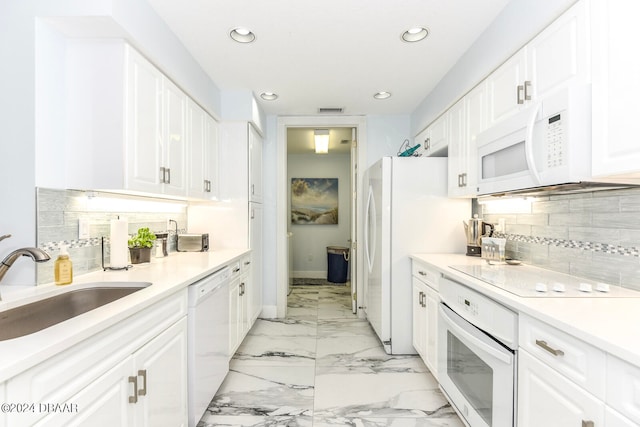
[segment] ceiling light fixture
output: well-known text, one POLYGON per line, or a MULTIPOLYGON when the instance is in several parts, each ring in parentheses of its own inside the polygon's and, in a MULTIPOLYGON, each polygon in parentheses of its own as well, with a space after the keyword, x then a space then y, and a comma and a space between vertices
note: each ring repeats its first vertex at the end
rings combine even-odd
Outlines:
POLYGON ((260 94, 260 96, 263 100, 272 101, 278 99, 278 95, 276 93, 270 92, 264 92, 260 94))
POLYGON ((242 43, 249 43, 253 42, 256 38, 255 34, 250 30, 246 28, 242 27, 238 27, 231 30, 229 34, 232 39, 237 42, 242 43))
POLYGON ((420 41, 424 39, 428 36, 429 32, 427 28, 423 27, 414 27, 402 33, 401 37, 403 41, 411 43, 412 42, 416 42, 420 41))
POLYGON ((328 154, 329 136, 329 129, 315 129, 314 134, 315 152, 318 154, 328 154))
POLYGON ((389 98, 390 96, 391 98, 391 94, 390 92, 382 91, 374 94, 373 97, 376 99, 380 99, 380 100, 389 98))

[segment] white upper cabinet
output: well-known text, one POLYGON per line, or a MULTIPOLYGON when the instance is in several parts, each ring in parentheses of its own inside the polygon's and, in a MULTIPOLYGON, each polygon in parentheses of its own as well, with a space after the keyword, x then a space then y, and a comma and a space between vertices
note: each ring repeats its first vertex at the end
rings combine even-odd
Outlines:
POLYGON ((510 58, 496 70, 487 78, 487 82, 489 105, 489 126, 497 123, 514 114, 521 109, 525 99, 524 88, 524 83, 526 79, 526 51, 523 49, 510 58))
POLYGON ((617 179, 623 182, 640 183, 640 144, 636 141, 640 131, 640 122, 636 108, 640 93, 640 54, 637 48, 640 31, 637 20, 640 15, 640 2, 634 1, 610 0, 612 1, 594 1, 592 7, 593 48, 592 52, 593 64, 593 140, 592 171, 595 178, 617 179))
POLYGON ((209 199, 217 197, 217 123, 201 108, 149 61, 123 41, 72 40, 67 49, 67 62, 66 109, 68 118, 66 126, 66 188, 120 190, 184 197, 188 196, 209 199))
POLYGON ((249 161, 249 201, 262 203, 263 197, 262 156, 262 138, 252 125, 248 124, 248 139, 249 161))
POLYGON ((534 99, 543 98, 559 89, 572 84, 585 84, 591 81, 590 44, 590 37, 588 1, 584 0, 579 2, 562 15, 529 43, 526 48, 527 54, 527 71, 524 85, 525 95, 534 99))
POLYGON ((486 129, 488 118, 487 83, 485 80, 477 86, 449 110, 449 144, 448 155, 449 159, 448 166, 449 171, 448 188, 448 197, 475 197, 477 192, 477 160, 476 139, 478 134, 486 129))
POLYGON ((192 100, 188 100, 187 107, 187 127, 188 131, 187 142, 188 171, 187 175, 188 183, 187 193, 189 197, 204 199, 218 199, 218 179, 217 175, 218 161, 218 123, 192 100))
POLYGON ((589 83, 591 78, 589 57, 590 41, 589 14, 588 2, 584 0, 576 4, 546 28, 524 47, 504 63, 487 78, 489 101, 489 126, 499 122, 521 110, 535 100, 540 99, 568 85, 589 83))

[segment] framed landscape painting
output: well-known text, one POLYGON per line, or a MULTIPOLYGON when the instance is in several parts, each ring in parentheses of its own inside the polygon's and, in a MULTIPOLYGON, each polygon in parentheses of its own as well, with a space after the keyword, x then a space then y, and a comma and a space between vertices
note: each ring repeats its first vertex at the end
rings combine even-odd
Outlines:
POLYGON ((291 223, 295 225, 313 224, 328 225, 338 224, 338 178, 292 178, 291 183, 291 223))

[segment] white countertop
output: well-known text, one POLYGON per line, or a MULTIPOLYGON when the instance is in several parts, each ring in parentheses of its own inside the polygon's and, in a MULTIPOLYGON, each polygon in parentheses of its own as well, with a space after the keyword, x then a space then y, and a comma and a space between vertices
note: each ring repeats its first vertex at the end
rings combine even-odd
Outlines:
MULTIPOLYGON (((640 298, 557 298, 553 297, 535 298, 520 297, 492 285, 450 268, 451 265, 476 265, 485 263, 484 259, 458 254, 413 254, 411 258, 430 265, 448 276, 457 280, 514 310, 545 322, 633 365, 640 366, 640 298)), ((505 266, 505 268, 518 268, 518 266, 505 266)))
POLYGON ((2 288, 1 311, 59 293, 84 287, 93 282, 151 282, 152 285, 118 300, 38 332, 23 337, 0 341, 0 383, 117 323, 227 265, 250 252, 244 249, 195 252, 172 253, 166 258, 153 258, 150 263, 137 264, 127 271, 98 271, 75 277, 72 284, 61 286, 50 284, 29 287, 11 291, 6 286, 2 288))

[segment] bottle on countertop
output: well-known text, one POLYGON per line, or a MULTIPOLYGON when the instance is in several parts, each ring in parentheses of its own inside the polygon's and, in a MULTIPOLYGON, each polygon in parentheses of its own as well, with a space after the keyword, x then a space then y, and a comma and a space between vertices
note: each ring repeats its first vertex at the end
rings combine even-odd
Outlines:
POLYGON ((54 267, 54 277, 56 285, 64 285, 72 283, 73 277, 73 272, 72 263, 69 257, 68 251, 66 246, 61 246, 59 254, 55 262, 54 267))

